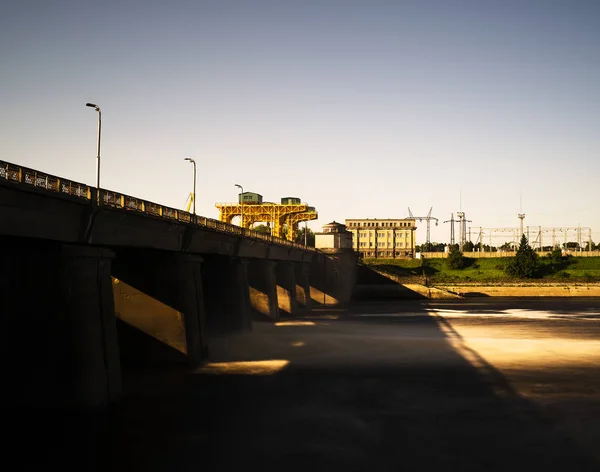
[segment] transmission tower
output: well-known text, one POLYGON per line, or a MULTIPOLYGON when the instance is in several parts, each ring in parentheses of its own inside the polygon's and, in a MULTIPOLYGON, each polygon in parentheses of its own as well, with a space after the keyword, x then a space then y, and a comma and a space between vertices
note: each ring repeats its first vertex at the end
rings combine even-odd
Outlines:
POLYGON ((519 238, 522 238, 523 234, 524 234, 523 229, 523 221, 525 217, 525 213, 522 212, 522 194, 520 197, 520 214, 519 212, 518 217, 520 220, 520 225, 519 238))
POLYGON ((524 233, 523 228, 523 221, 525 217, 525 215, 524 213, 520 213, 519 212, 518 217, 520 220, 519 238, 521 238, 522 237, 524 233))
POLYGON ((448 223, 449 222, 451 223, 450 228, 450 245, 454 245, 455 243, 454 223, 455 223, 456 220, 454 218, 453 213, 451 213, 451 219, 449 220, 444 221, 444 223, 448 223))
POLYGON ((456 213, 459 219, 459 248, 462 252, 463 247, 466 242, 466 223, 468 222, 472 222, 471 220, 467 220, 464 212, 461 211, 456 213))
POLYGON ((438 220, 436 217, 432 217, 431 215, 432 211, 432 207, 431 207, 427 215, 428 216, 414 216, 411 211, 409 207, 408 209, 409 217, 414 219, 418 219, 420 221, 426 220, 427 224, 426 237, 426 242, 427 248, 429 248, 430 240, 430 222, 431 220, 435 220, 436 227, 438 224, 438 220))

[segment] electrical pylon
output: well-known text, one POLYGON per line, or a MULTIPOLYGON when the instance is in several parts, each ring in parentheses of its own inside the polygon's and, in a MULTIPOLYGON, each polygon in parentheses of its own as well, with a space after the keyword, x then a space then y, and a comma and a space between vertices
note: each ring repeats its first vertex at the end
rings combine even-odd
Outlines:
POLYGON ((411 211, 409 207, 408 209, 409 217, 416 220, 418 219, 419 221, 426 220, 427 224, 426 228, 426 243, 427 247, 429 246, 430 242, 430 222, 431 220, 435 220, 436 227, 438 224, 438 220, 436 217, 432 217, 431 215, 432 211, 432 207, 431 207, 427 215, 428 216, 414 216, 411 211))

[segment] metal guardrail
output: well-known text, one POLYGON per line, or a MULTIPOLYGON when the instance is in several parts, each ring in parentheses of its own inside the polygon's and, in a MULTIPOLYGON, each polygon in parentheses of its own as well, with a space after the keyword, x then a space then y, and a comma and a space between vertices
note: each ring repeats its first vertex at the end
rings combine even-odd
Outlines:
MULTIPOLYGON (((119 209, 141 213, 154 217, 181 222, 211 229, 222 233, 233 234, 269 242, 275 244, 316 252, 315 248, 272 236, 268 234, 246 229, 217 220, 196 215, 195 220, 191 213, 104 189, 100 189, 100 206, 119 209)), ((72 196, 95 204, 96 189, 84 184, 72 181, 0 160, 0 181, 5 180, 15 184, 32 187, 50 192, 72 196)))

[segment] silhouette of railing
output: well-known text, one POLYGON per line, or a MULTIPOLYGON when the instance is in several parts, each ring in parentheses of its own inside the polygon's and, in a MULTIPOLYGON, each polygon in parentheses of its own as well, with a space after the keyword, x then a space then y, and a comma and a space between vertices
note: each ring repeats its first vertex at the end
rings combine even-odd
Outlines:
MULTIPOLYGON (((164 219, 172 220, 211 229, 223 233, 234 234, 275 244, 298 248, 315 252, 315 248, 272 236, 268 234, 246 229, 214 219, 192 214, 183 210, 168 207, 127 195, 112 191, 100 189, 100 207, 126 210, 164 219)), ((0 181, 7 181, 13 184, 36 188, 40 190, 69 196, 88 201, 93 205, 96 205, 96 188, 84 184, 48 174, 0 160, 0 181)))

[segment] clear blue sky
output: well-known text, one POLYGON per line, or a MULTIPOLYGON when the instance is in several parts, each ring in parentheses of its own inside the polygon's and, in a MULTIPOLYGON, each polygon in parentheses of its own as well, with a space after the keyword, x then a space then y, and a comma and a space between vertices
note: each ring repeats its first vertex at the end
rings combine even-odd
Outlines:
MULTIPOLYGON (((97 113, 84 105, 91 101, 102 107, 102 187, 182 209, 192 185, 191 165, 183 160, 187 155, 198 161, 198 213, 217 218, 216 202, 236 200, 235 182, 273 202, 284 196, 297 196, 319 210, 319 219, 309 225, 316 230, 329 221, 355 217, 390 218, 427 213, 431 206, 441 225, 432 228, 432 241, 449 241, 449 225, 440 223, 462 208, 473 227, 517 227, 521 196, 526 226, 592 226, 596 243, 600 238, 600 3, 596 0, 415 1, 389 0, 158 1, 10 0, 2 5, 0 17, 0 159, 94 185, 97 113)), ((419 225, 418 241, 425 241, 425 223, 419 225)))

